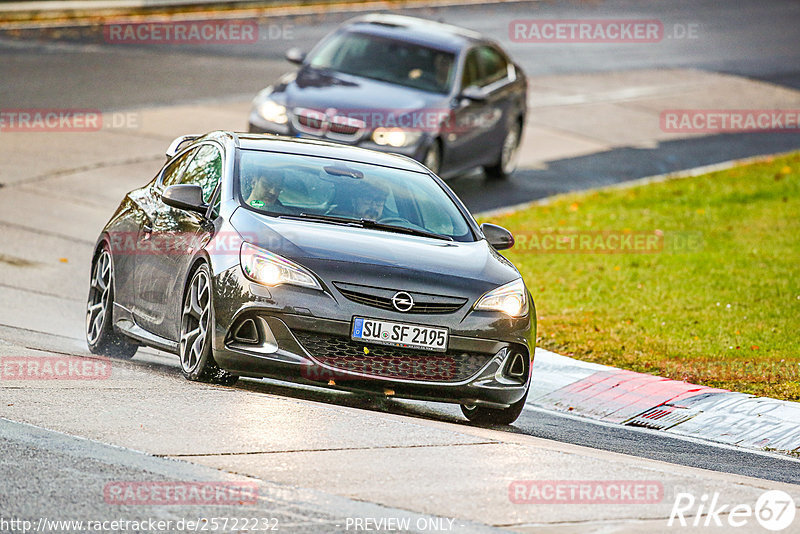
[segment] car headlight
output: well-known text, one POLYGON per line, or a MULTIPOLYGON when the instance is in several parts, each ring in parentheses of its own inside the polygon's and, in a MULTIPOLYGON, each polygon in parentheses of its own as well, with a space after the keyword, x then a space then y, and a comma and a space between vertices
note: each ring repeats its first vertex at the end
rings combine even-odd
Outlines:
POLYGON ((269 286, 276 286, 282 284, 288 284, 317 289, 322 289, 316 278, 305 268, 283 257, 245 242, 240 248, 240 264, 246 276, 253 281, 269 286))
POLYGON ((512 317, 521 317, 527 315, 528 311, 528 303, 527 292, 523 281, 521 278, 499 287, 484 294, 477 302, 474 307, 475 310, 496 311, 502 312, 512 317))
POLYGON ((259 115, 267 121, 278 124, 286 124, 288 121, 288 117, 286 111, 286 107, 267 98, 256 105, 256 108, 259 115))
POLYGON ((423 132, 407 131, 397 128, 387 128, 379 127, 374 130, 372 138, 375 143, 383 146, 388 145, 394 147, 401 147, 413 145, 420 139, 423 132))

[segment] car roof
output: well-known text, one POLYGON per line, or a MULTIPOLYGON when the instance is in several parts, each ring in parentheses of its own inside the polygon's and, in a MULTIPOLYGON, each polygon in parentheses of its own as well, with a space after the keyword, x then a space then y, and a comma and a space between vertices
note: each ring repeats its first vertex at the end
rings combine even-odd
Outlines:
POLYGON ((358 147, 309 139, 303 139, 279 136, 271 134, 230 133, 238 139, 238 146, 245 150, 258 150, 301 155, 318 156, 377 165, 416 172, 426 172, 423 166, 410 158, 401 155, 379 152, 358 147))
POLYGON ((453 52, 457 52, 464 47, 476 42, 488 41, 480 33, 453 25, 409 16, 389 14, 369 14, 352 19, 343 24, 344 28, 370 34, 398 39, 453 52))

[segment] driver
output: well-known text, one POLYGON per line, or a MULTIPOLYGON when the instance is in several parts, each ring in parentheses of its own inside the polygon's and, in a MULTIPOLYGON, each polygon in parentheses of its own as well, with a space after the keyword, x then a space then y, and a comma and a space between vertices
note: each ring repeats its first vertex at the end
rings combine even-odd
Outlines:
POLYGON ((435 78, 439 88, 443 89, 447 88, 450 76, 452 61, 444 54, 437 54, 434 59, 435 78))
POLYGON ((284 207, 278 198, 283 189, 284 179, 284 172, 281 170, 263 167, 257 167, 248 171, 248 178, 251 184, 251 191, 245 201, 248 205, 267 211, 281 211, 284 207))
POLYGON ((379 220, 383 214, 386 200, 388 193, 384 188, 377 185, 368 184, 364 184, 364 187, 359 189, 357 195, 353 201, 355 217, 374 220, 379 220))

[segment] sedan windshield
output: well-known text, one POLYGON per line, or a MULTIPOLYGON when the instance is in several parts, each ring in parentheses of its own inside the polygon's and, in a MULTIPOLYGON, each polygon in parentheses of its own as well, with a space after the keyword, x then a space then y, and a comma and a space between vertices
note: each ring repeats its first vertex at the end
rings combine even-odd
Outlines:
POLYGON ((241 202, 251 209, 273 216, 305 219, 325 224, 339 224, 365 227, 383 231, 417 235, 457 241, 474 241, 474 237, 464 216, 440 185, 427 173, 396 169, 361 163, 318 157, 248 150, 242 150, 239 166, 238 190, 241 202))
POLYGON ((353 32, 344 32, 335 35, 321 45, 308 62, 312 67, 328 69, 430 92, 441 93, 448 93, 452 84, 455 56, 451 53, 411 43, 370 35, 353 32))

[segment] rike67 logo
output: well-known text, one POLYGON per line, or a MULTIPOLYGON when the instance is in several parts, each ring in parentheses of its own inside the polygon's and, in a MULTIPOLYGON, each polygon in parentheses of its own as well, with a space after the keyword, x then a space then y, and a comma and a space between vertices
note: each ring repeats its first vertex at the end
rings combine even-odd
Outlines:
POLYGON ((793 524, 796 514, 795 502, 789 494, 780 490, 771 490, 762 494, 753 507, 749 504, 721 504, 719 493, 705 494, 697 498, 691 493, 677 493, 667 526, 691 527, 725 527, 726 530, 730 528, 749 527, 747 531, 751 531, 756 521, 764 529, 775 532, 783 531, 793 524))

